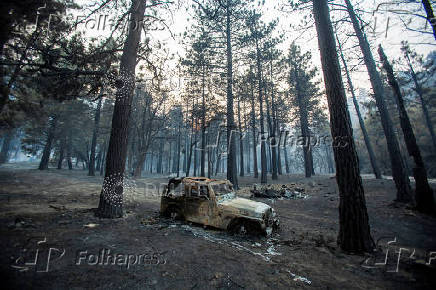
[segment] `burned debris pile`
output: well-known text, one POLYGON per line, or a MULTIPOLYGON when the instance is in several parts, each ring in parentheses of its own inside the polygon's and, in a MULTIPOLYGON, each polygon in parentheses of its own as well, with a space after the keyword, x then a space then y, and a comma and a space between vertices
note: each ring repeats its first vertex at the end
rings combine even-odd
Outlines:
POLYGON ((295 199, 306 198, 309 196, 305 192, 305 188, 295 185, 297 184, 291 183, 293 184, 268 184, 262 185, 254 184, 252 189, 250 191, 252 197, 264 198, 291 199, 295 199))

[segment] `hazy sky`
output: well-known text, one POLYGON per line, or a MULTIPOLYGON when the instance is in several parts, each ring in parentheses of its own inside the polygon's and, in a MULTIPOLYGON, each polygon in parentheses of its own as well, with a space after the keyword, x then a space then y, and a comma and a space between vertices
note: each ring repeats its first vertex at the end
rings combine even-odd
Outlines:
MULTIPOLYGON (((367 28, 367 35, 375 48, 381 42, 389 59, 401 57, 400 44, 403 39, 411 42, 411 47, 420 53, 426 55, 435 48, 436 42, 431 34, 427 35, 406 30, 400 20, 400 16, 387 9, 395 9, 401 12, 417 9, 419 14, 425 14, 420 3, 396 7, 379 5, 387 1, 371 0, 363 0, 359 1, 352 1, 356 8, 364 9, 365 13, 361 16, 372 26, 367 28)), ((320 68, 320 62, 315 28, 312 26, 305 30, 299 30, 294 27, 300 23, 304 15, 310 15, 312 11, 282 12, 282 8, 286 0, 266 0, 265 5, 260 7, 265 22, 279 18, 279 31, 283 32, 287 38, 281 46, 285 53, 290 43, 294 40, 301 46, 303 51, 311 50, 313 56, 313 65, 320 68)), ((163 41, 168 49, 175 54, 184 55, 183 48, 180 44, 180 35, 192 24, 188 20, 192 18, 186 10, 186 5, 192 5, 193 1, 189 0, 181 0, 182 4, 178 10, 174 4, 172 17, 166 16, 166 21, 175 39, 171 37, 171 33, 167 30, 152 33, 153 38, 163 41)), ((356 88, 371 88, 365 68, 362 64, 351 74, 356 88)), ((425 27, 426 22, 423 18, 402 16, 406 22, 411 20, 414 27, 425 27)), ((107 35, 109 31, 97 31, 88 29, 85 34, 94 37, 96 33, 101 36, 107 35)), ((336 19, 343 18, 347 14, 340 11, 331 11, 331 18, 336 19)), ((352 32, 351 23, 342 23, 340 26, 342 31, 352 32)), ((356 58, 360 56, 360 51, 356 47, 346 54, 356 58)), ((344 45, 346 49, 357 43, 354 36, 344 45)), ((115 17, 120 11, 111 10, 108 17, 115 17)), ((81 0, 80 3, 92 3, 96 1, 81 0)), ((341 41, 345 39, 343 32, 339 37, 341 41)), ((374 57, 378 60, 375 49, 373 49, 374 57)), ((339 0, 335 3, 343 4, 343 0, 339 0)), ((355 62, 350 59, 351 67, 355 62)), ((432 31, 428 25, 428 31, 432 31)))
MULTIPOLYGON (((362 16, 374 29, 368 28, 367 34, 375 49, 378 44, 382 44, 388 57, 398 59, 401 55, 400 49, 402 40, 407 40, 417 52, 426 55, 431 51, 436 48, 436 42, 431 34, 427 35, 406 30, 400 20, 398 15, 392 12, 388 11, 388 8, 402 10, 421 9, 421 15, 425 14, 420 3, 399 7, 387 6, 379 5, 384 1, 372 0, 366 0, 362 1, 352 1, 356 6, 366 11, 362 16)), ((305 14, 309 15, 312 11, 307 11, 290 13, 282 12, 280 8, 287 1, 273 0, 266 0, 264 6, 260 8, 263 14, 263 19, 267 22, 273 19, 279 18, 279 30, 284 32, 287 39, 281 46, 285 53, 290 43, 294 40, 301 46, 303 51, 310 50, 313 55, 314 66, 320 67, 320 61, 315 28, 313 26, 306 30, 296 30, 289 25, 298 25, 305 14)), ((182 33, 190 24, 187 20, 189 17, 184 7, 183 8, 174 13, 174 21, 170 26, 175 35, 182 33)), ((363 87, 370 87, 367 74, 364 66, 360 66, 357 72, 353 72, 352 76, 355 83, 356 88, 363 87)), ((182 54, 184 49, 178 45, 178 40, 171 40, 169 36, 163 33, 159 36, 168 40, 168 44, 173 51, 177 51, 182 54)), ((425 19, 405 17, 406 20, 410 18, 414 27, 420 26, 425 27, 426 23, 425 19)), ((331 11, 331 18, 338 19, 347 15, 339 11, 331 11)), ((348 31, 352 31, 352 26, 348 23, 343 23, 340 28, 347 27, 348 31)), ((348 43, 344 45, 346 48, 351 46, 353 40, 356 45, 357 41, 354 37, 348 43)), ((378 60, 378 56, 373 48, 374 57, 378 60)), ((353 49, 357 57, 360 51, 353 49)), ((343 3, 343 1, 336 1, 336 3, 343 3)), ((428 31, 431 31, 430 26, 428 26, 428 31)), ((343 35, 338 35, 341 40, 343 35)))

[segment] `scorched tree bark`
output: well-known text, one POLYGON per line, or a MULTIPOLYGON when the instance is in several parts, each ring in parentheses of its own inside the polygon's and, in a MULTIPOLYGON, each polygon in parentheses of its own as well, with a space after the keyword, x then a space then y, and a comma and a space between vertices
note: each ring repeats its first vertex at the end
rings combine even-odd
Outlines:
POLYGON ((353 102, 357 115, 364 139, 365 144, 367 148, 368 154, 373 171, 375 175, 376 179, 381 179, 381 173, 376 161, 376 159, 373 148, 370 141, 369 136, 366 129, 365 124, 360 112, 360 107, 355 95, 354 88, 344 55, 343 54, 341 44, 337 37, 338 46, 340 54, 347 80, 350 93, 351 93, 353 102))
POLYGON ((415 135, 412 128, 406 109, 405 109, 403 97, 398 83, 393 73, 393 69, 386 56, 381 46, 379 46, 378 52, 384 68, 386 70, 389 84, 392 88, 397 101, 401 127, 404 135, 404 138, 409 155, 414 159, 415 166, 413 169, 413 173, 416 185, 416 192, 415 197, 418 210, 423 212, 430 213, 434 211, 434 205, 433 192, 428 182, 427 174, 418 144, 417 144, 415 135))
POLYGON ((353 25, 364 59, 365 64, 367 68, 376 101, 376 103, 380 116, 382 125, 386 139, 389 154, 391 162, 392 174, 397 190, 397 201, 404 202, 409 202, 413 200, 413 196, 405 163, 401 155, 399 144, 393 126, 392 121, 387 110, 383 85, 381 78, 379 74, 368 42, 359 24, 359 22, 350 1, 346 0, 347 10, 353 25))
POLYGON ((135 73, 137 53, 142 30, 136 26, 143 22, 146 4, 144 0, 133 0, 131 6, 129 28, 127 39, 124 45, 120 65, 120 76, 118 82, 118 86, 112 121, 112 126, 106 160, 105 177, 100 197, 99 206, 96 213, 98 217, 113 218, 122 217, 123 213, 123 182, 127 150, 128 130, 128 124, 130 116, 135 82, 135 73))
POLYGON ((334 155, 336 163, 336 178, 339 190, 340 201, 339 206, 339 218, 340 226, 339 230, 338 243, 343 250, 349 252, 357 253, 370 251, 373 247, 373 243, 371 238, 365 199, 359 168, 359 164, 352 133, 351 123, 346 101, 345 92, 341 77, 341 73, 327 1, 323 0, 313 0, 313 13, 318 36, 318 42, 320 50, 321 60, 330 116, 331 132, 333 140, 339 137, 344 138, 348 141, 348 146, 334 146, 334 155))

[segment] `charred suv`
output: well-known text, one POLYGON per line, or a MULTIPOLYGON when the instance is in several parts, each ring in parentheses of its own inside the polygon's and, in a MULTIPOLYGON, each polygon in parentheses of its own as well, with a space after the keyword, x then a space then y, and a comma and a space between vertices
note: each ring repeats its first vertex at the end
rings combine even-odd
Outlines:
POLYGON ((243 198, 237 197, 231 183, 227 180, 210 179, 202 177, 187 177, 183 178, 172 178, 164 189, 161 200, 161 206, 160 211, 162 215, 174 218, 183 219, 192 222, 221 229, 225 229, 231 232, 243 234, 263 233, 269 235, 278 228, 279 222, 275 212, 269 205, 243 198))

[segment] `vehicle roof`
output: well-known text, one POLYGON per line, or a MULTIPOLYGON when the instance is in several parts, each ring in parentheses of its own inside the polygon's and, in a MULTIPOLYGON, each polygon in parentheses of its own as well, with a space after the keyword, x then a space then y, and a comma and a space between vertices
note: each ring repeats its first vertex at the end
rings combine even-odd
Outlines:
POLYGON ((186 177, 182 179, 182 182, 186 184, 187 183, 208 184, 216 184, 231 183, 226 179, 212 179, 204 177, 186 177))

